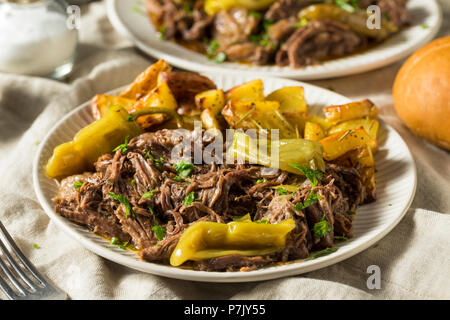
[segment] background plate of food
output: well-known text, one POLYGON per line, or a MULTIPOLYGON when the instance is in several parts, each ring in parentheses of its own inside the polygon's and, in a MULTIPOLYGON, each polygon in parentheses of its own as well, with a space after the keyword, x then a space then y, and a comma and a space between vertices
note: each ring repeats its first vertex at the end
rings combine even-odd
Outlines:
POLYGON ((107 10, 110 21, 121 34, 132 40, 139 49, 156 58, 164 59, 174 66, 198 72, 209 72, 213 71, 256 74, 260 76, 273 76, 309 80, 337 77, 364 72, 385 66, 405 57, 432 39, 439 29, 442 19, 441 9, 436 1, 407 0, 313 1, 306 0, 252 1, 215 0, 201 1, 153 0, 108 0, 107 10), (367 6, 378 4, 380 29, 368 29, 367 6))
POLYGON ((394 228, 408 210, 416 189, 416 172, 413 159, 405 143, 394 129, 377 119, 378 109, 369 99, 352 102, 337 93, 292 80, 264 77, 175 72, 161 59, 142 73, 130 86, 99 95, 74 110, 57 123, 40 145, 33 167, 33 178, 36 194, 44 210, 54 222, 82 245, 103 257, 134 269, 162 276, 196 281, 233 282, 265 280, 312 271, 339 262, 372 246, 394 228), (195 150, 206 152, 212 144, 212 139, 227 129, 243 129, 222 140, 212 154, 214 159, 223 159, 225 155, 238 156, 229 162, 207 162, 204 154, 198 163, 195 150), (279 129, 270 132, 271 141, 261 133, 258 139, 251 138, 250 129, 279 129), (181 160, 174 158, 181 150, 194 150, 181 160), (195 131, 195 119, 206 131, 195 131), (181 126, 184 130, 182 142, 176 134, 181 126), (277 167, 279 171, 267 171, 268 167, 277 167))

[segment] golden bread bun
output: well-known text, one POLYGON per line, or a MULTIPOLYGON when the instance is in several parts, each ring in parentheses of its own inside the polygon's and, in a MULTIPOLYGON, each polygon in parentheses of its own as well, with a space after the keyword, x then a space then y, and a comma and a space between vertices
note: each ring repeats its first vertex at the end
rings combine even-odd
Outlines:
POLYGON ((441 147, 450 150, 450 36, 435 40, 417 51, 409 58, 401 68, 396 77, 393 88, 393 96, 395 108, 398 115, 402 120, 415 134, 432 142, 441 147))

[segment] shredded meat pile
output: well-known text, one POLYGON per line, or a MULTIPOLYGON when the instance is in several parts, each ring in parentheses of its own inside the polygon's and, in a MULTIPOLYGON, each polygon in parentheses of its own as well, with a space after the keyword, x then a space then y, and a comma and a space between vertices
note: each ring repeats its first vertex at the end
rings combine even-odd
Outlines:
MULTIPOLYGON (((297 68, 319 63, 324 60, 343 56, 365 48, 369 42, 376 42, 376 39, 369 39, 357 33, 341 22, 324 20, 312 20, 304 25, 299 25, 298 12, 310 5, 326 3, 333 5, 334 1, 308 0, 279 0, 274 2, 265 12, 256 14, 242 7, 235 7, 227 11, 223 10, 211 17, 203 11, 204 1, 200 0, 178 3, 173 0, 147 0, 147 9, 153 22, 166 39, 176 39, 189 42, 195 41, 205 47, 205 39, 214 40, 218 43, 217 52, 225 53, 228 61, 242 61, 260 65, 270 64, 274 63, 281 66, 289 66, 297 68)), ((406 9, 407 0, 359 0, 358 6, 364 10, 371 5, 378 5, 384 18, 388 20, 394 26, 400 28, 409 24, 413 21, 413 17, 406 9)))
MULTIPOLYGON (((276 223, 289 218, 295 219, 296 227, 288 236, 287 243, 282 252, 260 257, 248 257, 232 255, 194 263, 194 269, 223 271, 240 270, 250 270, 274 262, 308 257, 312 251, 334 246, 334 236, 352 237, 352 216, 347 213, 355 211, 357 206, 365 201, 366 193, 357 170, 328 162, 324 176, 313 189, 321 197, 318 202, 302 211, 293 209, 296 203, 305 201, 312 189, 309 181, 300 176, 279 170, 271 175, 262 175, 260 166, 247 164, 209 164, 195 165, 191 175, 181 182, 174 179, 177 175, 171 155, 173 149, 183 139, 172 130, 164 129, 156 132, 145 133, 131 140, 125 153, 119 150, 113 154, 104 154, 95 164, 95 172, 68 177, 61 181, 59 192, 54 199, 56 212, 75 222, 88 227, 95 232, 110 238, 116 237, 121 241, 129 241, 138 248, 140 257, 147 261, 167 262, 184 230, 191 224, 198 221, 209 221, 225 223, 249 213, 253 220, 265 219, 270 223, 276 223), (313 225, 325 217, 332 229, 325 237, 317 240, 311 232, 313 225), (290 197, 279 195, 273 186, 302 183, 301 188, 290 197), (163 240, 159 241, 152 230, 156 223, 168 229, 163 240), (124 196, 129 202, 132 212, 127 214, 126 206, 112 198, 111 194, 124 196), (195 196, 192 204, 186 205, 182 202, 192 191, 195 196), (82 186, 75 191, 74 182, 83 181, 82 186), (154 195, 146 198, 141 196, 154 189, 154 195), (254 183, 263 178, 263 183, 254 183)), ((196 132, 191 130, 188 137, 192 143, 184 148, 192 148, 196 132)), ((203 149, 212 141, 209 137, 203 137, 203 149)))

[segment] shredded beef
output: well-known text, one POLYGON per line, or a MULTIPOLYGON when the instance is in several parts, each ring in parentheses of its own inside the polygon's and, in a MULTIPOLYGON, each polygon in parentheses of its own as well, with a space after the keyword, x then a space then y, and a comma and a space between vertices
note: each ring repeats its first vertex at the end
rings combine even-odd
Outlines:
MULTIPOLYGON (((100 157, 95 165, 96 172, 68 177, 61 181, 58 195, 54 198, 56 212, 69 219, 107 237, 115 237, 123 241, 130 241, 138 250, 140 257, 145 260, 167 263, 184 230, 197 221, 208 221, 226 223, 250 213, 252 220, 265 220, 272 225, 291 218, 295 221, 296 227, 287 237, 286 245, 280 252, 260 257, 247 257, 236 255, 216 258, 196 263, 195 268, 202 270, 228 271, 233 270, 251 270, 274 261, 285 261, 308 257, 312 251, 334 246, 334 235, 352 237, 352 216, 346 213, 365 201, 365 191, 357 170, 329 162, 321 180, 314 187, 300 176, 280 170, 264 176, 259 165, 243 164, 194 164, 190 177, 183 177, 184 181, 176 180, 175 159, 171 157, 191 153, 191 157, 184 160, 194 163, 193 152, 196 131, 186 131, 184 137, 173 130, 164 129, 159 131, 143 134, 131 140, 124 154, 121 150, 100 157), (314 224, 324 219, 333 227, 325 236, 317 239, 313 231, 314 224), (297 210, 293 207, 300 202, 304 202, 313 191, 319 195, 319 201, 303 210, 297 210), (299 189, 291 195, 279 195, 274 187, 283 184, 299 185, 299 189), (164 227, 166 231, 163 239, 158 240, 153 229, 156 225, 164 227), (128 200, 130 208, 116 199, 111 195, 120 195, 128 200), (189 193, 195 195, 191 203, 183 202, 189 193), (74 189, 74 182, 82 182, 81 187, 74 189), (264 177, 267 181, 260 183, 255 182, 264 177), (150 190, 153 195, 143 198, 150 190), (184 138, 187 143, 179 144, 184 138)), ((211 140, 206 138, 201 141, 201 148, 207 147, 211 140)))

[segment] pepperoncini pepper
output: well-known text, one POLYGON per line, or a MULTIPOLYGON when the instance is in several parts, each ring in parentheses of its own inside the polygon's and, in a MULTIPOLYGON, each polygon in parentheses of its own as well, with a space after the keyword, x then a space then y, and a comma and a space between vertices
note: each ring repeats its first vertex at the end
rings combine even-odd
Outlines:
POLYGON ((298 15, 299 19, 316 20, 325 19, 337 21, 348 25, 352 30, 361 35, 382 40, 386 38, 391 34, 397 32, 398 28, 384 19, 381 20, 381 28, 368 29, 367 22, 368 17, 366 13, 360 10, 356 10, 356 12, 352 13, 330 4, 318 4, 316 5, 311 5, 301 10, 298 15))
POLYGON ((277 224, 269 224, 264 221, 253 222, 248 218, 244 218, 227 224, 213 222, 201 221, 193 224, 185 230, 180 239, 170 258, 170 264, 173 266, 179 266, 189 260, 197 261, 207 259, 233 254, 238 254, 246 256, 252 256, 268 254, 281 250, 285 245, 287 234, 295 228, 295 223, 293 219, 289 219, 277 224))
POLYGON ((110 107, 106 115, 102 118, 90 124, 82 129, 77 133, 72 141, 60 145, 55 148, 52 156, 49 160, 46 166, 46 174, 51 178, 58 178, 84 172, 92 169, 95 161, 103 154, 112 152, 114 148, 122 143, 127 136, 130 139, 142 133, 142 130, 135 120, 142 115, 158 113, 166 113, 171 115, 179 121, 180 119, 176 112, 166 108, 150 107, 130 114, 121 106, 116 105, 110 107))
POLYGON ((228 10, 234 7, 241 7, 245 8, 249 10, 261 10, 265 9, 277 0, 206 0, 204 6, 205 12, 209 15, 213 15, 217 13, 222 10, 228 10))

